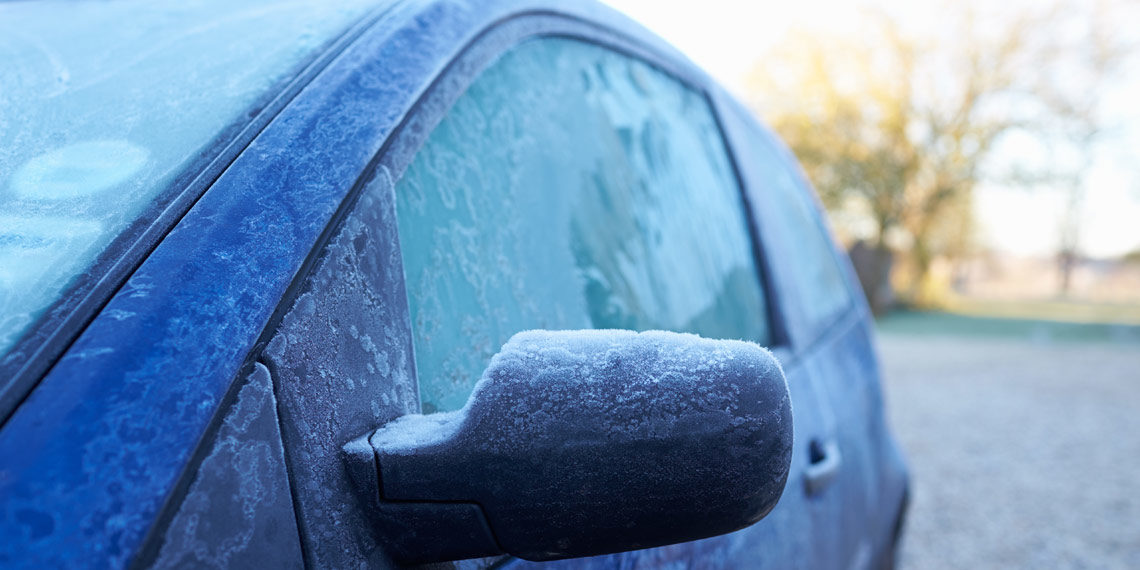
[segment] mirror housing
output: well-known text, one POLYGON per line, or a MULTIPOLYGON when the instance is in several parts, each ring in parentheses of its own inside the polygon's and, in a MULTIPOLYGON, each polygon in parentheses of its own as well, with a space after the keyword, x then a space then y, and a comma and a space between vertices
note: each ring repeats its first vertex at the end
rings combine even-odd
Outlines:
POLYGON ((351 472, 370 505, 384 549, 402 562, 431 562, 506 553, 536 561, 619 552, 698 539, 734 531, 760 520, 776 505, 786 483, 792 451, 793 431, 790 397, 781 367, 769 352, 752 343, 703 339, 694 335, 654 331, 587 330, 583 331, 526 331, 512 337, 490 363, 463 409, 454 412, 403 416, 346 445, 351 472))

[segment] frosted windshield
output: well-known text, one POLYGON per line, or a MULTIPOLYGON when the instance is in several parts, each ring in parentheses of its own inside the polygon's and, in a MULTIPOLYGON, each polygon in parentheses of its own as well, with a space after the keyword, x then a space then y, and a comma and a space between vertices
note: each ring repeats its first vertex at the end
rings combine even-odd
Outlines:
POLYGON ((209 0, 174 2, 117 1, 0 3, 0 157, 0 356, 8 350, 110 243, 150 206, 175 177, 212 146, 229 126, 241 123, 270 88, 285 79, 316 49, 357 20, 373 1, 324 2, 320 0, 300 2, 209 0))

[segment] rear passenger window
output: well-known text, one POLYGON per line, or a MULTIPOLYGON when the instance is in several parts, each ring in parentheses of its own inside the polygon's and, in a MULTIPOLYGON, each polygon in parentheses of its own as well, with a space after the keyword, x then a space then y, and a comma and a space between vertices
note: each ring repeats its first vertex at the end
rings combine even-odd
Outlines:
POLYGON ((821 220, 821 214, 813 198, 813 191, 795 169, 796 158, 759 129, 749 133, 745 155, 747 159, 756 163, 757 171, 763 172, 763 180, 759 182, 757 195, 762 207, 770 210, 771 215, 765 218, 781 236, 780 242, 786 247, 779 252, 780 257, 773 263, 791 274, 807 325, 813 327, 825 326, 852 302, 830 235, 821 220))
POLYGON ((769 342, 768 313, 739 189, 718 127, 705 96, 651 66, 600 47, 571 40, 549 38, 524 42, 502 56, 475 80, 433 130, 396 185, 398 223, 414 337, 414 349, 424 412, 461 408, 491 357, 512 334, 526 329, 617 328, 685 331, 718 338, 742 338, 765 344, 769 342))

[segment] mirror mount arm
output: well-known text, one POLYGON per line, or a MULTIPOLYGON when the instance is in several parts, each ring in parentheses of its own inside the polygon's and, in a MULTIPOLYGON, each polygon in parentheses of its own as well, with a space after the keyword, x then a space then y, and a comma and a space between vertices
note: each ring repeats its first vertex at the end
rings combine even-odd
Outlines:
POLYGON ((500 555, 507 553, 495 540, 481 508, 476 503, 462 502, 439 502, 391 500, 383 496, 376 453, 369 441, 371 433, 351 441, 343 447, 349 475, 359 493, 361 502, 370 513, 377 534, 389 555, 403 563, 421 563, 445 560, 456 560, 500 555))

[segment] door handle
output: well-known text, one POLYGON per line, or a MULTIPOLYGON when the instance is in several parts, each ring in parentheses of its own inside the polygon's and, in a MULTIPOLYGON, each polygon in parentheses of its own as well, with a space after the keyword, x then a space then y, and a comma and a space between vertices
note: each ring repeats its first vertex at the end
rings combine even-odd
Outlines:
POLYGON ((822 442, 818 439, 814 439, 810 442, 809 449, 810 463, 805 472, 806 491, 809 496, 822 492, 833 480, 838 473, 842 462, 842 458, 838 444, 834 439, 822 442))

